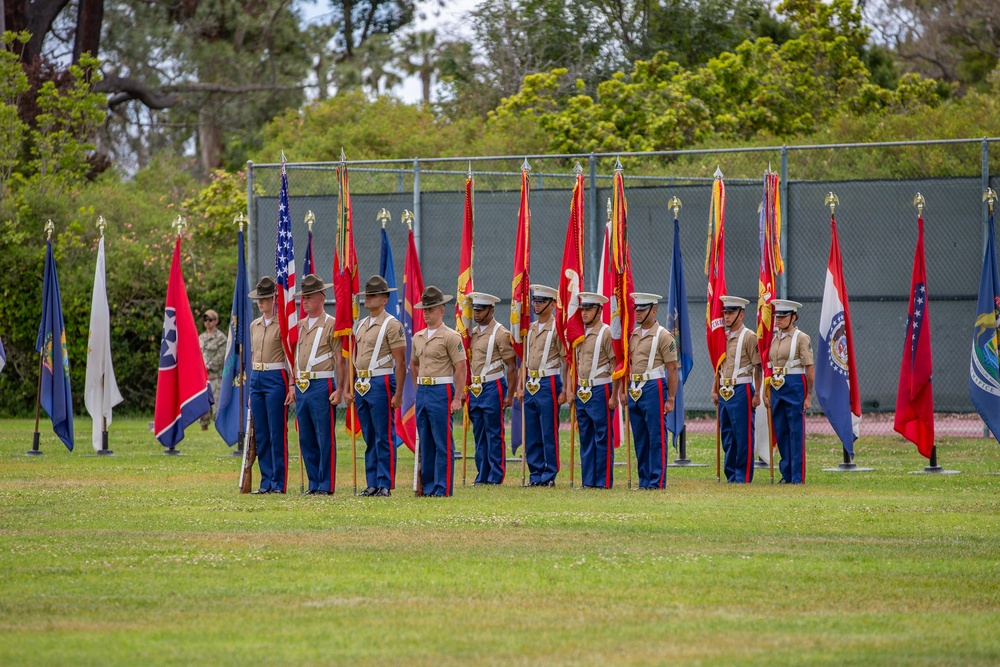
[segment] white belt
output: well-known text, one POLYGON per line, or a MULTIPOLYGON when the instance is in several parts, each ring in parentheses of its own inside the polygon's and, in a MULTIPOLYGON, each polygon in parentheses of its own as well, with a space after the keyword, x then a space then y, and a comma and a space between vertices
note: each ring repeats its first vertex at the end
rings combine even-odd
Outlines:
POLYGON ((729 387, 739 385, 748 384, 754 381, 752 377, 744 376, 746 377, 740 377, 733 379, 728 378, 724 378, 720 380, 720 387, 729 387))
POLYGON ((258 371, 263 371, 284 370, 288 367, 282 362, 278 363, 268 363, 254 362, 252 365, 253 370, 258 371))
POLYGON ((642 374, 633 374, 628 377, 632 383, 642 383, 649 380, 656 379, 660 379, 666 377, 666 371, 662 368, 642 374))
POLYGON ((383 369, 370 370, 360 369, 357 370, 357 377, 363 379, 388 375, 394 373, 394 369, 390 368, 383 369))
POLYGON ((556 369, 534 370, 528 370, 527 373, 529 378, 536 379, 548 377, 553 376, 557 376, 561 375, 561 369, 556 369))
POLYGON ((417 377, 417 385, 433 385, 454 384, 454 376, 445 376, 441 377, 417 377))
POLYGON ((302 371, 297 374, 297 380, 303 380, 324 379, 335 378, 335 371, 314 371, 308 372, 302 371))
POLYGON ((498 380, 504 378, 504 373, 501 371, 482 376, 473 376, 471 379, 471 384, 482 384, 498 380))
POLYGON ((594 380, 580 379, 578 381, 579 387, 584 388, 607 385, 612 383, 613 381, 611 377, 602 378, 594 380))
POLYGON ((783 375, 794 375, 805 374, 805 369, 801 367, 790 368, 788 367, 778 367, 773 369, 774 374, 783 375))

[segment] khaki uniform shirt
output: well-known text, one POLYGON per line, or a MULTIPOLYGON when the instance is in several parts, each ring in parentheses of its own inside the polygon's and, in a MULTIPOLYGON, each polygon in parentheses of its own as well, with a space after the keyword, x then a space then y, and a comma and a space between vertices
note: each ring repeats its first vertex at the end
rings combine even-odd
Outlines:
POLYGON ((664 366, 668 362, 677 362, 677 351, 676 340, 671 332, 657 323, 645 332, 639 327, 632 331, 629 341, 629 352, 631 363, 631 373, 638 374, 645 374, 648 366, 650 351, 656 332, 660 330, 652 366, 654 369, 660 366, 664 366))
POLYGON ((283 363, 286 359, 280 335, 280 327, 276 317, 265 325, 263 316, 253 321, 250 326, 251 350, 252 363, 283 363))
POLYGON ((228 337, 225 333, 217 329, 214 333, 205 332, 199 335, 199 340, 201 349, 207 372, 210 379, 220 379, 223 371, 225 360, 228 337))
POLYGON ((391 351, 407 346, 402 323, 384 311, 374 321, 369 317, 359 318, 354 327, 356 338, 355 363, 357 369, 368 370, 382 323, 389 318, 393 319, 387 325, 379 352, 379 358, 384 360, 375 366, 375 370, 395 368, 391 351))
POLYGON ((335 335, 335 320, 324 312, 310 327, 307 316, 299 322, 299 336, 297 344, 296 358, 297 362, 295 372, 304 371, 319 372, 336 371, 337 356, 340 352, 340 344, 335 335), (325 359, 316 363, 310 369, 308 365, 317 336, 322 336, 316 347, 315 358, 322 358, 326 355, 325 359))
MULTIPOLYGON (((746 327, 742 326, 729 332, 727 344, 727 353, 720 370, 720 377, 727 379, 732 377, 735 361, 737 343, 741 333, 746 327)), ((740 364, 741 368, 749 366, 760 366, 761 362, 757 342, 757 335, 752 331, 748 330, 743 342, 740 364)), ((739 373, 736 377, 753 377, 752 367, 750 371, 739 373)))
POLYGON ((507 362, 515 357, 515 352, 511 343, 511 337, 509 331, 494 319, 483 329, 477 325, 472 328, 470 348, 471 352, 471 376, 483 376, 499 372, 506 372, 505 363, 490 370, 484 368, 486 360, 490 338, 496 325, 496 330, 490 364, 494 367, 497 362, 507 362))
POLYGON ((602 327, 600 323, 586 330, 584 339, 577 348, 577 374, 579 380, 599 380, 611 377, 615 364, 610 326, 606 329, 601 340, 601 347, 597 352, 599 356, 597 366, 598 371, 594 377, 590 378, 598 335, 602 327), (605 370, 600 369, 607 365, 605 370))
POLYGON ((565 358, 565 351, 555 328, 555 322, 554 317, 543 327, 537 320, 530 325, 527 335, 528 353, 527 370, 536 370, 559 369, 565 358), (549 330, 552 332, 552 336, 547 359, 543 361, 542 356, 549 330))
POLYGON ((465 363, 466 358, 461 336, 453 329, 442 324, 434 331, 433 336, 428 339, 429 330, 425 328, 413 336, 412 347, 412 359, 416 361, 419 366, 420 377, 442 377, 453 376, 456 367, 465 363))
MULTIPOLYGON (((769 352, 770 362, 773 368, 778 368, 786 366, 791 353, 791 344, 792 334, 798 329, 794 327, 786 334, 779 331, 774 334, 769 352)), ((813 353, 811 349, 811 338, 803 332, 799 331, 797 342, 797 357, 802 367, 814 365, 813 353)))

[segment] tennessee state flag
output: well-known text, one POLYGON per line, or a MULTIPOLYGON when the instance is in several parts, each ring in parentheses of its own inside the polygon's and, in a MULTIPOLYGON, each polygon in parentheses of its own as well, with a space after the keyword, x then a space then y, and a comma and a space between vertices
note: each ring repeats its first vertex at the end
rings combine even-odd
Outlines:
POLYGON ((612 280, 612 295, 610 300, 612 345, 616 356, 616 365, 612 378, 619 379, 628 373, 628 341, 635 318, 635 306, 633 296, 634 288, 627 231, 627 203, 625 196, 622 169, 616 169, 614 180, 611 225, 609 237, 610 243, 610 272, 612 280))
POLYGON ((922 216, 918 216, 918 238, 914 258, 909 301, 909 309, 895 410, 894 430, 916 445, 921 455, 930 459, 934 446, 934 425, 932 379, 932 359, 924 245, 924 224, 922 216))
POLYGON ((191 311, 181 268, 181 240, 179 236, 176 240, 167 291, 154 416, 154 426, 156 437, 164 447, 172 448, 183 439, 185 428, 209 410, 213 400, 193 315, 191 311))
POLYGON ((718 296, 725 295, 727 291, 724 262, 724 232, 726 199, 725 188, 721 171, 717 169, 711 197, 710 214, 706 252, 705 274, 708 278, 706 314, 706 339, 709 356, 716 375, 726 353, 727 343, 724 320, 722 311, 723 305, 718 296))
POLYGON ((585 329, 576 296, 582 289, 584 277, 583 255, 584 251, 584 185, 582 173, 578 173, 574 186, 559 281, 556 323, 560 339, 565 347, 571 372, 571 377, 575 377, 575 356, 572 351, 585 338, 585 329))
POLYGON ((530 287, 530 209, 529 205, 530 185, 526 168, 522 168, 521 189, 515 247, 510 317, 512 344, 518 357, 523 358, 524 346, 531 320, 530 287))
MULTIPOLYGON (((404 272, 404 302, 401 314, 401 319, 406 339, 406 362, 408 368, 411 359, 413 335, 426 327, 422 309, 415 309, 414 305, 419 302, 424 288, 421 270, 415 246, 414 235, 411 228, 408 237, 408 244, 404 272)), ((412 376, 408 373, 404 384, 401 408, 396 408, 395 419, 397 434, 411 451, 415 451, 416 437, 415 404, 415 387, 412 376)))
POLYGON ((456 322, 456 330, 461 336, 466 353, 467 377, 471 375, 469 365, 471 358, 471 329, 474 324, 472 302, 469 296, 474 290, 473 273, 474 247, 474 214, 473 197, 474 179, 470 176, 466 181, 466 191, 461 245, 460 249, 459 272, 455 310, 456 322))

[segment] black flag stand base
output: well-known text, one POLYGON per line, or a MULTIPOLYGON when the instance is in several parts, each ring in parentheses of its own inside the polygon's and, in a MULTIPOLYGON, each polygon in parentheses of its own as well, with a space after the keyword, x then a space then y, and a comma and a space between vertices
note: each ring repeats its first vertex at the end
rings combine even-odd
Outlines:
POLYGON ((701 464, 693 463, 687 458, 686 443, 686 426, 681 431, 679 438, 679 449, 678 458, 671 463, 667 463, 667 467, 707 467, 707 464, 701 464))
POLYGON ((164 450, 163 455, 168 456, 178 456, 182 453, 174 447, 175 446, 170 446, 164 450))
POLYGON ((39 449, 40 439, 40 433, 36 430, 33 435, 33 440, 32 449, 26 452, 25 456, 41 456, 45 453, 39 449))
POLYGON ((938 465, 936 451, 936 446, 932 448, 931 458, 930 458, 929 465, 922 470, 916 471, 910 471, 909 474, 958 474, 961 472, 957 470, 945 470, 942 466, 938 465))
POLYGON ((843 449, 843 454, 844 460, 835 468, 824 468, 823 472, 861 472, 874 470, 874 468, 866 467, 860 467, 852 461, 849 452, 845 449, 843 449))
POLYGON ((104 430, 102 433, 102 449, 95 453, 99 456, 113 456, 113 451, 108 448, 108 431, 104 430))
POLYGON ((769 464, 759 457, 757 457, 752 466, 756 469, 768 469, 770 468, 769 464))

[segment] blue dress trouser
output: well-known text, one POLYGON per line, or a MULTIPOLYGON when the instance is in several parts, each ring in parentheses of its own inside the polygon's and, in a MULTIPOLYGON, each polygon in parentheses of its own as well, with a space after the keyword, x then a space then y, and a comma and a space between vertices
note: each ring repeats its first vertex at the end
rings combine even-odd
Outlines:
POLYGON ((770 388, 772 419, 777 446, 781 456, 780 471, 785 483, 803 484, 806 476, 805 463, 805 415, 804 411, 805 389, 805 374, 785 375, 785 381, 780 389, 770 388))
POLYGON ((287 462, 288 458, 287 427, 288 408, 284 404, 288 386, 288 375, 284 370, 252 371, 250 377, 250 404, 253 420, 258 464, 261 476, 260 490, 285 492, 287 487, 287 462))
POLYGON ((331 378, 313 379, 304 392, 296 386, 296 409, 300 448, 309 482, 309 490, 321 491, 334 493, 336 484, 336 407, 328 400, 335 390, 335 381, 331 378))
POLYGON ((453 384, 418 385, 416 389, 416 417, 421 459, 420 468, 424 496, 451 496, 453 492, 454 462, 454 449, 452 427, 452 417, 449 406, 454 394, 453 384))
POLYGON ((752 406, 752 401, 755 391, 752 383, 733 386, 734 394, 728 401, 720 395, 718 407, 722 447, 725 453, 724 464, 726 477, 729 482, 738 483, 751 483, 753 479, 754 437, 755 412, 752 406))
POLYGON ((666 488, 666 462, 668 441, 667 437, 666 416, 663 412, 663 407, 668 395, 667 378, 646 380, 642 386, 642 393, 638 400, 634 400, 630 393, 628 399, 630 424, 636 453, 639 488, 658 489, 666 488))
POLYGON ((530 473, 530 484, 545 484, 554 480, 560 469, 559 450, 559 406, 557 402, 558 395, 562 390, 562 378, 557 375, 539 379, 540 389, 533 395, 525 389, 524 395, 525 443, 525 455, 530 473))
POLYGON ((394 373, 370 379, 370 389, 366 394, 354 393, 357 410, 366 446, 365 457, 367 487, 391 489, 395 488, 396 456, 396 448, 394 444, 394 412, 390 405, 396 386, 394 373))
POLYGON ((576 411, 580 440, 581 483, 585 487, 613 488, 614 448, 614 421, 617 417, 617 411, 609 408, 612 384, 591 387, 592 395, 586 403, 576 397, 576 411))
POLYGON ((468 393, 469 416, 474 436, 475 446, 475 460, 478 472, 474 483, 502 484, 505 478, 506 468, 506 455, 503 399, 507 389, 506 378, 501 378, 494 381, 484 384, 479 396, 468 393))

